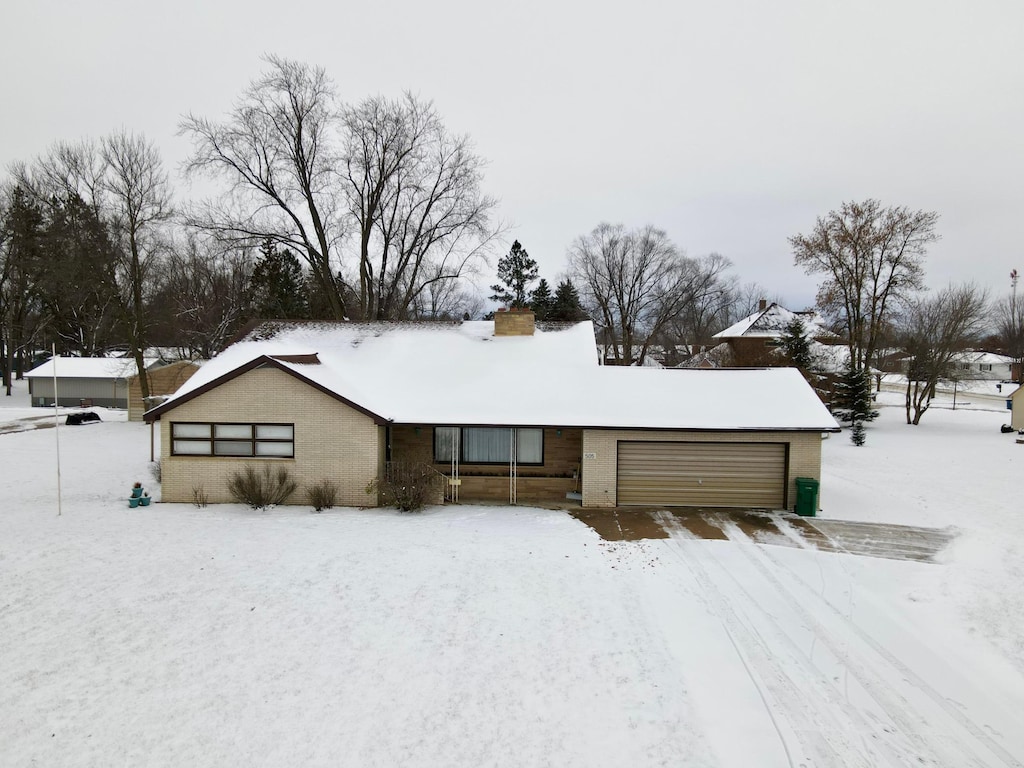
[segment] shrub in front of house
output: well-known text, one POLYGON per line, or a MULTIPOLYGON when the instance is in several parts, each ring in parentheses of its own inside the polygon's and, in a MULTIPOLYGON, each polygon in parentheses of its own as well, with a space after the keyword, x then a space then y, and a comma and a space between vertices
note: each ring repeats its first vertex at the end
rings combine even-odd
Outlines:
POLYGON ((270 466, 264 465, 260 473, 247 465, 242 472, 233 472, 228 481, 229 494, 237 501, 245 504, 251 508, 261 510, 283 503, 297 490, 298 484, 285 467, 278 467, 274 473, 270 466))
POLYGON ((338 491, 337 486, 331 481, 326 479, 306 487, 306 496, 308 501, 317 513, 325 509, 330 509, 334 507, 336 503, 338 491))
POLYGON ((381 503, 387 506, 394 506, 405 512, 419 511, 425 506, 435 501, 438 493, 438 484, 441 477, 429 464, 417 462, 392 462, 388 466, 383 478, 371 482, 367 488, 367 494, 380 493, 381 503))

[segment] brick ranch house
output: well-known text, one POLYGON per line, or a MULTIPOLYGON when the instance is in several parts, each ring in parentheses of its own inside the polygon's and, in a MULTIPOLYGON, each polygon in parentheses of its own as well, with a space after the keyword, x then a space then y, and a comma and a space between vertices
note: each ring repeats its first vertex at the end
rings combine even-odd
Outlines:
POLYGON ((796 477, 820 478, 822 432, 839 431, 834 420, 796 370, 783 368, 734 370, 666 370, 599 366, 592 323, 535 326, 532 312, 499 312, 493 321, 433 323, 313 323, 265 322, 205 365, 168 400, 145 414, 147 422, 159 421, 163 501, 192 502, 194 489, 201 487, 211 502, 229 502, 228 477, 246 465, 285 465, 302 486, 329 479, 339 487, 339 504, 358 506, 378 504, 366 487, 399 462, 429 463, 448 499, 540 504, 578 498, 584 507, 639 505, 793 508, 796 477))

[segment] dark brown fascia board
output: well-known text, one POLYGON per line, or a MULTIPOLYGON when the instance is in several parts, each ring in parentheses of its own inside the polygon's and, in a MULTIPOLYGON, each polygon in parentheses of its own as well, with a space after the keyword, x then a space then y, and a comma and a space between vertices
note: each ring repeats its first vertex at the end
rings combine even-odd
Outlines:
POLYGON ((161 415, 247 372, 265 366, 271 366, 288 374, 334 399, 367 416, 377 424, 390 424, 388 419, 360 405, 316 382, 309 379, 270 356, 263 355, 201 386, 181 397, 152 409, 144 414, 144 421, 149 422, 158 421, 161 415))
POLYGON ((841 427, 827 428, 807 428, 791 427, 759 428, 721 428, 630 426, 626 427, 620 426, 565 424, 512 424, 508 423, 498 424, 493 423, 411 422, 388 422, 390 426, 422 427, 429 428, 437 426, 499 428, 581 429, 586 430, 677 432, 710 432, 750 434, 768 432, 783 432, 838 433, 842 431, 841 427))
POLYGON ((296 364, 302 364, 319 365, 320 361, 316 352, 312 354, 278 355, 273 355, 270 357, 282 362, 296 364))

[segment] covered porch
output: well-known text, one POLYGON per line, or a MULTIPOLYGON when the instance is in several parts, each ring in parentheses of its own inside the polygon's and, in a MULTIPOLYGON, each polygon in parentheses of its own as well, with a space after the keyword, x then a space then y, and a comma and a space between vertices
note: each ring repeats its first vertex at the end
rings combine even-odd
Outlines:
POLYGON ((582 429, 553 427, 426 425, 400 424, 387 427, 385 471, 391 473, 412 465, 427 465, 437 473, 437 502, 496 502, 514 504, 545 504, 564 503, 568 499, 579 499, 581 490, 582 429))

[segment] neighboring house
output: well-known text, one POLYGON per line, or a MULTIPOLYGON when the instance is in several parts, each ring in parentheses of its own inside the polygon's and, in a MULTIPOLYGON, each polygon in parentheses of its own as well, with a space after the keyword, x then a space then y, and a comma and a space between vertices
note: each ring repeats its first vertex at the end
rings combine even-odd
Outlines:
POLYGON ((768 304, 762 300, 759 310, 713 336, 721 344, 726 344, 731 352, 731 366, 756 366, 772 364, 777 361, 776 353, 786 334, 787 327, 797 318, 803 322, 807 339, 820 344, 834 344, 839 341, 838 337, 826 329, 824 321, 816 311, 793 312, 775 303, 768 304))
POLYGON ((973 379, 982 380, 1005 381, 1012 379, 1013 358, 1005 355, 982 351, 971 350, 959 353, 953 357, 951 374, 962 380, 973 379))
POLYGON ((146 371, 150 395, 147 403, 143 402, 141 387, 138 374, 128 377, 128 420, 133 421, 142 421, 145 411, 164 401, 184 384, 200 368, 200 363, 193 361, 178 361, 146 371))
MULTIPOLYGON (((990 352, 974 350, 968 350, 954 354, 950 362, 945 379, 965 381, 974 380, 1009 381, 1015 380, 1015 365, 1012 357, 990 352)), ((891 350, 879 356, 879 369, 884 372, 906 375, 913 357, 904 350, 891 350)))
POLYGON ((367 506, 379 501, 365 489, 399 463, 426 463, 438 473, 439 486, 457 490, 460 500, 542 503, 563 501, 569 493, 586 507, 630 505, 792 508, 797 477, 820 478, 821 433, 839 428, 797 370, 662 370, 598 365, 592 323, 535 327, 531 312, 499 312, 491 322, 361 324, 266 322, 206 364, 168 400, 145 414, 146 421, 160 420, 163 501, 190 502, 198 488, 213 502, 229 502, 228 477, 248 465, 272 464, 287 467, 302 486, 329 479, 339 487, 339 504, 367 506))
MULTIPOLYGON (((137 373, 136 363, 131 357, 64 357, 58 356, 38 366, 24 375, 28 381, 31 404, 35 406, 52 406, 54 402, 54 375, 56 370, 57 403, 62 406, 97 406, 119 408, 128 408, 128 379, 137 373)), ((147 370, 152 370, 160 365, 158 360, 146 359, 147 370)))

